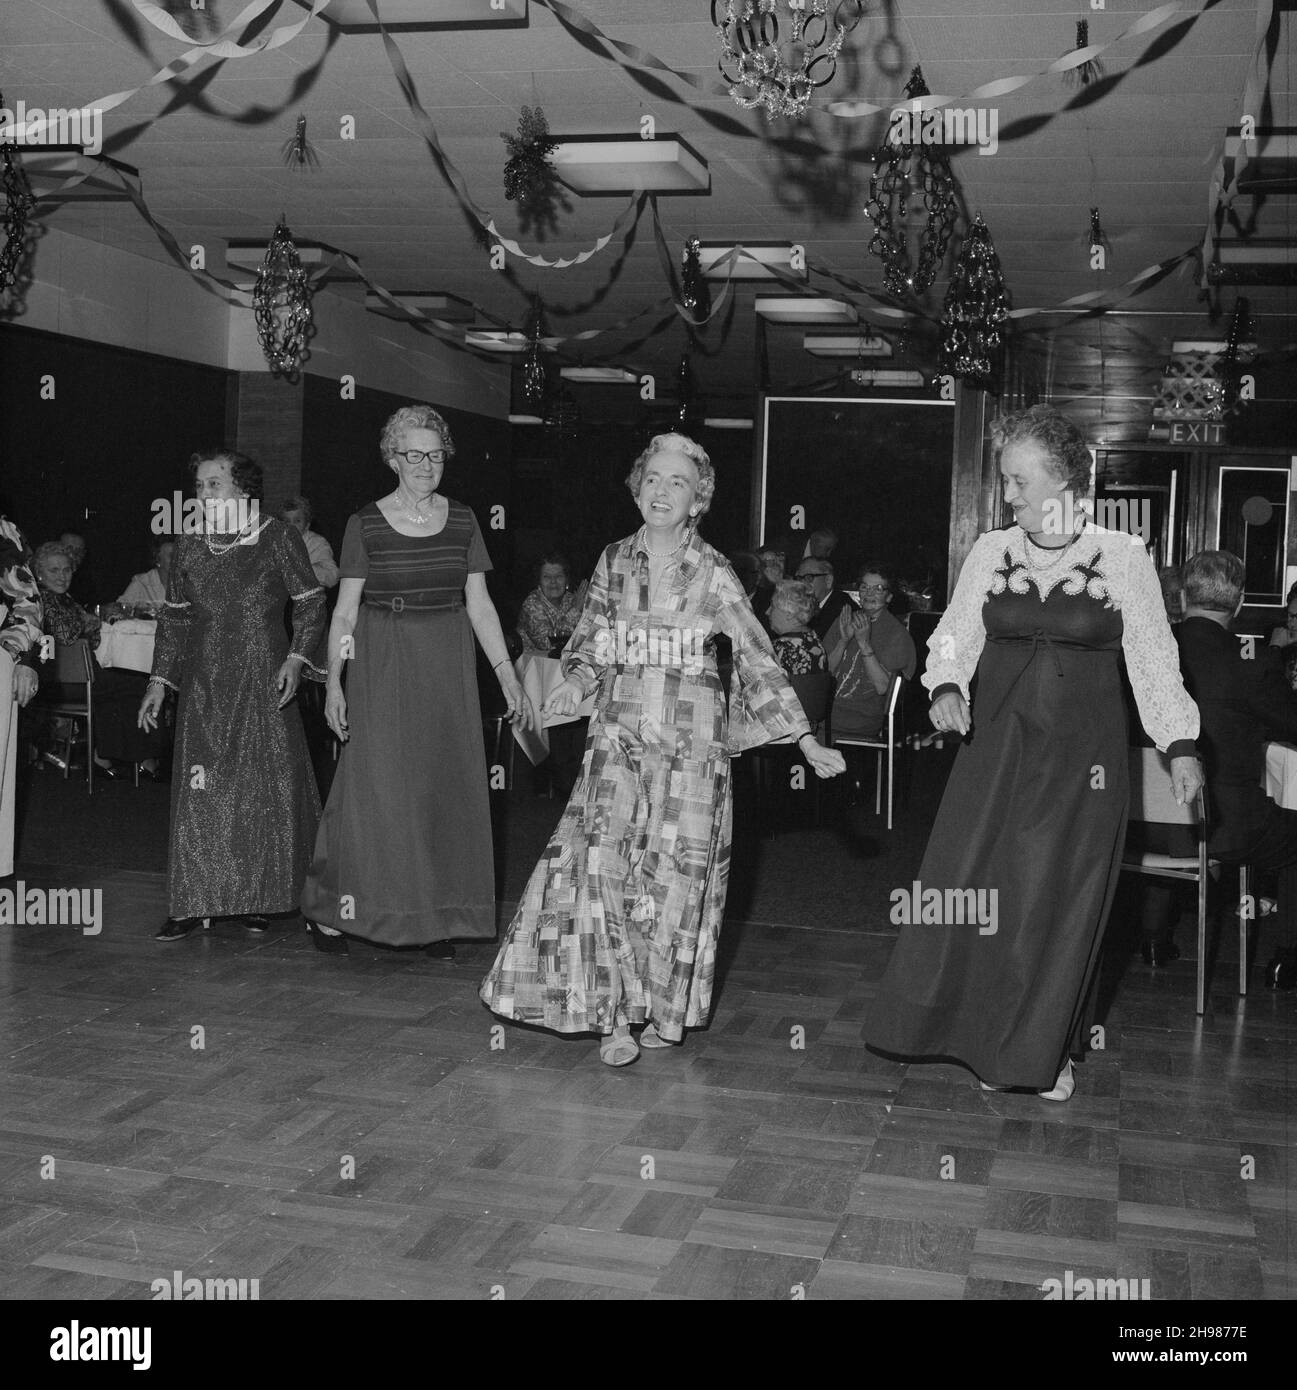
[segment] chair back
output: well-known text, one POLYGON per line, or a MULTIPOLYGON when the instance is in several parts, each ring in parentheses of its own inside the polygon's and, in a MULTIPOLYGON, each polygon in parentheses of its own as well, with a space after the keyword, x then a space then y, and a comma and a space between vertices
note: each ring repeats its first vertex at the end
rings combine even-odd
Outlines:
POLYGON ((893 674, 886 697, 886 718, 890 722, 894 717, 904 685, 904 677, 902 673, 898 672, 893 674))
POLYGON ((1153 747, 1129 748, 1129 764, 1131 789, 1129 819, 1140 822, 1184 826, 1201 826, 1205 818, 1205 800, 1201 791, 1192 803, 1180 804, 1175 799, 1169 759, 1153 747))
POLYGON ((788 677, 808 722, 814 729, 824 722, 828 713, 834 678, 830 672, 812 672, 788 677))
POLYGON ((93 681, 95 676, 95 665, 90 642, 82 638, 72 643, 54 642, 54 659, 47 669, 54 682, 65 685, 84 685, 93 681))

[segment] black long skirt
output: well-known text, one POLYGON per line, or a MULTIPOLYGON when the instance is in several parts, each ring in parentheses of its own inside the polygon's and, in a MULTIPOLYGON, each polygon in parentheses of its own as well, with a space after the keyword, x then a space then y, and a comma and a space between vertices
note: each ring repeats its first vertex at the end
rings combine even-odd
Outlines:
MULTIPOLYGON (((914 1061, 959 1061, 991 1085, 1050 1089, 1078 1038, 1118 877, 1129 801, 1126 716, 1117 649, 1013 641, 987 643, 979 666, 976 726, 957 756, 918 877, 924 889, 966 889, 983 890, 982 904, 994 906, 994 933, 975 920, 904 924, 865 1028, 871 1048, 914 1061)), ((906 903, 893 910, 904 918, 906 903)))

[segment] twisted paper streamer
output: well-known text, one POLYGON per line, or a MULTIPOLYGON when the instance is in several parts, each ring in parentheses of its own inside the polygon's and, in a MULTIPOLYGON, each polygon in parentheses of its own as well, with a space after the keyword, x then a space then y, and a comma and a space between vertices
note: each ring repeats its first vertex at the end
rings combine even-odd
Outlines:
MULTIPOLYGON (((249 57, 281 47, 295 39, 310 21, 324 9, 330 0, 312 0, 310 11, 301 20, 279 28, 247 45, 240 45, 226 38, 230 33, 256 19, 274 0, 254 0, 223 33, 207 43, 194 43, 170 17, 150 0, 133 0, 134 6, 144 19, 168 35, 191 45, 188 50, 137 87, 115 93, 83 105, 81 109, 107 112, 124 103, 148 87, 172 81, 207 56, 223 60, 249 57)), ((43 117, 9 133, 12 140, 30 141, 51 123, 43 117)))

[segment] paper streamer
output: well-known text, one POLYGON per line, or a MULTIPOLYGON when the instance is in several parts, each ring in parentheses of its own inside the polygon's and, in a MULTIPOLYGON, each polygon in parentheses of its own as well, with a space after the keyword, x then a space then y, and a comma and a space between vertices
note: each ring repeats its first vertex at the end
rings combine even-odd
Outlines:
POLYGON ((541 269, 566 269, 582 264, 601 252, 633 219, 636 223, 644 207, 644 195, 632 195, 627 207, 618 218, 610 232, 601 237, 590 247, 574 256, 552 260, 525 250, 517 241, 503 236, 496 228, 493 216, 480 206, 472 196, 462 174, 442 146, 435 124, 419 100, 411 74, 398 45, 381 21, 376 0, 367 0, 398 83, 410 109, 420 127, 423 137, 462 208, 495 243, 517 258, 541 269))
MULTIPOLYGON (((137 87, 115 93, 83 105, 80 109, 105 113, 123 104, 149 87, 171 81, 205 58, 234 59, 249 57, 281 47, 296 38, 310 21, 324 9, 330 0, 312 0, 310 11, 299 21, 275 29, 272 33, 244 47, 229 41, 223 35, 207 44, 194 43, 151 0, 134 0, 135 7, 144 18, 165 32, 169 32, 159 21, 158 16, 168 21, 176 33, 167 35, 192 44, 187 51, 137 87)), ((23 127, 9 131, 8 138, 29 143, 51 123, 45 119, 27 121, 23 127)), ((254 19, 268 7, 269 0, 255 0, 225 32, 229 33, 248 17, 254 19)))

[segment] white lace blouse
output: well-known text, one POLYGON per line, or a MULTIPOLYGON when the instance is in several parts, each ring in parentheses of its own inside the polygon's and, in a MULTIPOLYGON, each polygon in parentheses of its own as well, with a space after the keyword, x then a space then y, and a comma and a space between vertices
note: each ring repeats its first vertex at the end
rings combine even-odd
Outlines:
POLYGON ((1088 524, 1066 557, 1052 567, 1018 525, 981 534, 966 558, 950 603, 928 642, 929 655, 922 681, 931 694, 944 686, 957 687, 965 700, 986 639, 982 610, 985 600, 1006 588, 1002 562, 1006 553, 1027 567, 1013 570, 1010 582, 1015 593, 1037 592, 1042 604, 1060 584, 1069 596, 1084 593, 1121 613, 1126 667, 1144 729, 1161 752, 1180 741, 1196 740, 1199 729, 1199 711, 1183 686, 1178 648, 1167 621, 1157 573, 1139 536, 1088 524))

